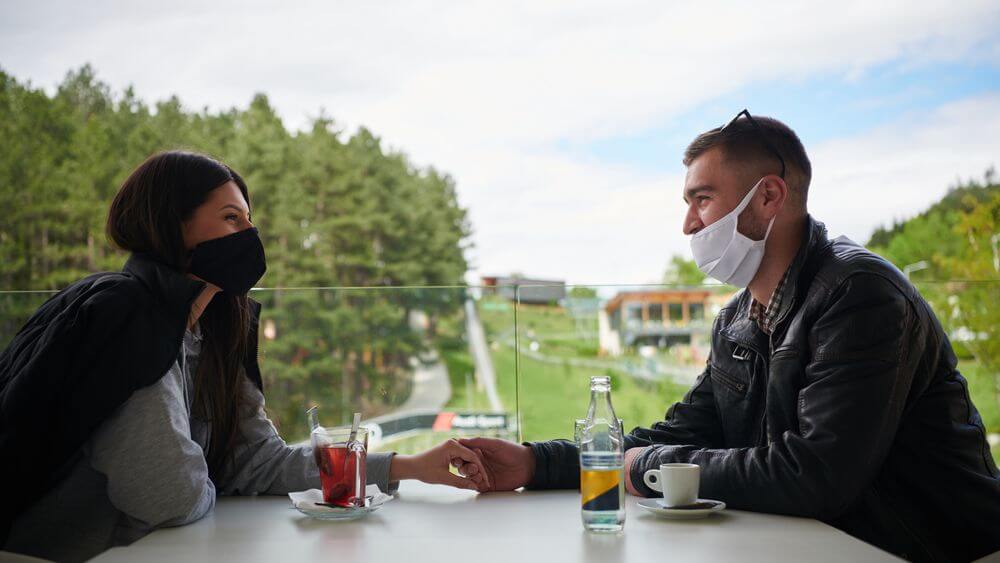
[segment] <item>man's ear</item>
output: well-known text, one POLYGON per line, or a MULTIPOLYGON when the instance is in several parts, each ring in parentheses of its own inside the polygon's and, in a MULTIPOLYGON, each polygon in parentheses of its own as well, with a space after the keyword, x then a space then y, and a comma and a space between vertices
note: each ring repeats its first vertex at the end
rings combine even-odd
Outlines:
POLYGON ((763 204, 768 216, 773 217, 780 213, 783 208, 787 203, 789 194, 789 188, 783 179, 776 175, 770 175, 765 177, 761 185, 761 189, 764 194, 764 200, 763 204))

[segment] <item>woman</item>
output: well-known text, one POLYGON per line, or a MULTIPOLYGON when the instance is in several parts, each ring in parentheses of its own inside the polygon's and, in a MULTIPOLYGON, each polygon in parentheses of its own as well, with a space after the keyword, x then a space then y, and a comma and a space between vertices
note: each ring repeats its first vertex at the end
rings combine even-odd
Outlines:
MULTIPOLYGON (((251 219, 247 187, 241 177, 225 165, 201 154, 169 152, 151 156, 126 179, 110 207, 106 233, 116 246, 132 253, 122 272, 95 274, 66 288, 40 308, 0 356, 0 454, 4 457, 3 482, 15 491, 4 511, 5 550, 59 560, 85 560, 112 546, 129 544, 157 527, 185 525, 202 517, 214 506, 216 494, 278 494, 319 487, 319 475, 309 446, 286 446, 266 416, 256 349, 259 306, 246 296, 266 270, 263 246, 251 219)), ((451 440, 417 456, 369 453, 366 467, 369 482, 391 492, 399 480, 409 478, 473 489, 487 486, 476 454, 451 440), (467 479, 451 474, 448 466, 459 459, 476 467, 467 479)))

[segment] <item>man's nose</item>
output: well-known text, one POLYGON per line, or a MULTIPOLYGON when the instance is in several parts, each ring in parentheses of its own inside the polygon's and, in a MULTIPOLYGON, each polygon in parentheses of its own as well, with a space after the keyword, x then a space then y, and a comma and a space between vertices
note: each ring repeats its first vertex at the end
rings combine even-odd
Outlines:
POLYGON ((691 208, 689 208, 684 220, 682 227, 683 233, 688 236, 692 235, 700 230, 705 226, 695 211, 691 208))

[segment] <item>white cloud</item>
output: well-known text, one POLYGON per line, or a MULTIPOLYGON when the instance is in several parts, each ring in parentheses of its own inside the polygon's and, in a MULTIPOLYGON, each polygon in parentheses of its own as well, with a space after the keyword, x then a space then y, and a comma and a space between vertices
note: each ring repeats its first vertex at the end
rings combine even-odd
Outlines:
POLYGON ((810 192, 810 207, 814 214, 823 219, 832 233, 844 234, 863 244, 876 226, 892 224, 893 219, 911 217, 940 198, 961 173, 963 181, 971 176, 980 178, 988 166, 1000 164, 1000 140, 996 137, 1000 128, 1000 94, 990 94, 947 104, 928 114, 908 115, 893 123, 856 136, 828 142, 812 149, 811 156, 814 167, 813 183, 810 192))
MULTIPOLYGON (((0 60, 7 71, 45 86, 56 83, 67 69, 89 61, 117 88, 132 83, 147 100, 178 93, 191 107, 245 105, 253 91, 266 91, 289 125, 302 125, 322 107, 348 127, 365 124, 416 159, 453 173, 476 230, 474 259, 486 271, 561 276, 577 282, 655 281, 671 252, 687 253, 687 241, 680 236, 679 177, 650 175, 558 154, 554 141, 627 137, 719 97, 764 82, 843 74, 861 80, 882 63, 917 66, 942 61, 998 60, 1000 8, 995 2, 975 1, 941 7, 931 2, 769 3, 766 9, 754 4, 598 2, 316 3, 173 3, 154 8, 130 2, 4 3, 0 9, 0 60)), ((999 144, 987 135, 996 118, 972 115, 978 103, 997 116, 994 98, 946 107, 924 124, 910 122, 811 149, 816 168, 812 207, 836 229, 863 239, 876 223, 915 210, 941 193, 956 173, 973 174, 990 164, 999 144), (864 193, 871 206, 849 204, 833 193, 864 193)))
MULTIPOLYGON (((493 171, 491 176, 504 185, 517 186, 507 198, 498 198, 488 210, 500 228, 480 238, 479 263, 492 272, 524 271, 539 275, 562 276, 581 283, 643 283, 657 280, 670 254, 690 255, 686 238, 679 234, 684 210, 680 202, 682 175, 646 177, 599 165, 567 162, 556 156, 523 158, 511 155, 489 155, 492 162, 510 161, 509 172, 493 171), (526 192, 518 184, 520 174, 537 179, 538 193, 526 192)), ((948 104, 932 112, 903 117, 893 123, 846 138, 808 147, 814 168, 809 207, 814 216, 825 222, 832 236, 846 235, 863 244, 876 226, 916 214, 941 198, 962 170, 963 179, 981 175, 989 165, 1000 164, 1000 94, 992 94, 948 104)))

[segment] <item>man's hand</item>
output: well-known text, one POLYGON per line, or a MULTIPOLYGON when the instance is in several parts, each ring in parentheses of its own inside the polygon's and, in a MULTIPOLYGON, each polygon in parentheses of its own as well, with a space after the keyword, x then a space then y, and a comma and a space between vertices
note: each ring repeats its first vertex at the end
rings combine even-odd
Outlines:
MULTIPOLYGON (((531 448, 509 441, 491 438, 472 438, 470 439, 459 439, 459 443, 475 452, 481 461, 486 473, 487 491, 510 491, 527 485, 533 476, 535 469, 535 458, 531 448)), ((479 467, 472 467, 466 462, 459 460, 455 465, 461 474, 470 476, 479 471, 479 467)))
POLYGON ((390 481, 397 481, 403 479, 417 479, 427 483, 448 485, 459 488, 482 491, 490 490, 491 483, 480 459, 474 452, 454 439, 450 439, 424 452, 414 455, 394 455, 390 469, 390 481), (450 466, 463 467, 462 476, 456 475, 450 472, 450 466))
POLYGON ((646 450, 646 448, 637 447, 626 450, 624 457, 624 477, 627 491, 634 496, 643 496, 637 489, 631 481, 632 467, 637 456, 646 450))

